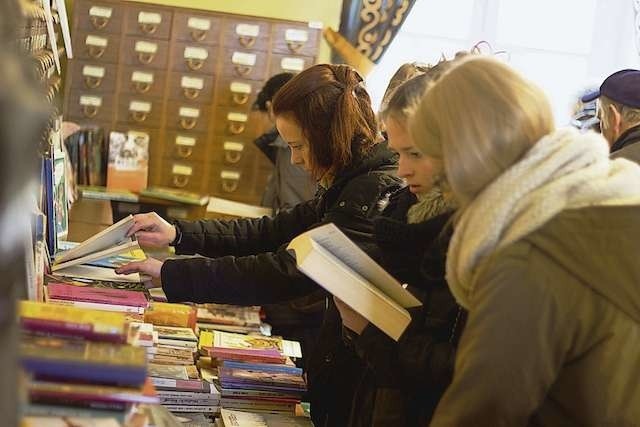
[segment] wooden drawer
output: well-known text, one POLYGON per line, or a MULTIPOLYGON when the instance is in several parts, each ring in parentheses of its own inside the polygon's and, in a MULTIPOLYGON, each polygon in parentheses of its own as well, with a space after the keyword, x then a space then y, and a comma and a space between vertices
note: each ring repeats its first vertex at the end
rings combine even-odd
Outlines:
POLYGON ((188 191, 201 192, 205 186, 206 180, 206 163, 200 162, 182 161, 178 161, 167 158, 163 158, 161 162, 160 173, 154 185, 183 189, 188 191))
POLYGON ((313 57, 298 56, 294 55, 272 54, 269 75, 273 75, 285 72, 298 73, 303 70, 314 64, 315 60, 313 57))
POLYGON ((194 161, 205 162, 209 139, 205 133, 201 133, 184 131, 168 131, 165 143, 165 155, 173 160, 186 161, 194 161))
POLYGON ((81 59, 104 63, 117 63, 119 54, 120 42, 120 38, 116 35, 93 33, 77 32, 73 38, 74 53, 77 59, 81 59))
POLYGON ((67 103, 67 117, 77 119, 85 123, 105 122, 109 123, 113 120, 114 106, 114 96, 111 94, 99 94, 82 91, 71 91, 67 103))
POLYGON ((319 38, 318 39, 319 31, 304 24, 286 23, 275 23, 273 27, 272 52, 276 53, 280 53, 288 55, 301 55, 314 57, 317 53, 319 38))
POLYGON ((267 51, 269 47, 270 30, 271 24, 263 21, 247 19, 228 18, 224 26, 224 33, 223 38, 225 47, 240 50, 267 51))
POLYGON ((217 101, 218 105, 232 107, 239 109, 243 109, 247 110, 251 108, 262 86, 262 82, 241 79, 239 78, 226 77, 219 80, 216 91, 218 95, 217 101))
POLYGON ((126 37, 123 41, 122 55, 124 64, 156 69, 166 69, 168 58, 168 42, 160 40, 146 39, 131 37, 126 37))
POLYGON ((166 125, 168 129, 172 129, 184 131, 207 132, 210 120, 209 116, 210 112, 210 107, 207 105, 203 105, 180 103, 170 103, 168 107, 167 118, 166 125))
POLYGON ((173 100, 185 102, 207 103, 211 103, 213 96, 215 79, 213 76, 197 75, 184 73, 172 72, 170 76, 169 98, 173 100))
POLYGON ((223 77, 239 78, 243 79, 264 81, 266 77, 266 72, 267 54, 264 52, 256 52, 241 50, 228 49, 224 51, 223 64, 223 77))
POLYGON ((81 30, 86 31, 114 34, 120 34, 122 29, 124 10, 122 6, 110 2, 77 0, 74 13, 74 28, 81 30))
POLYGON ((166 83, 166 72, 157 70, 149 69, 142 67, 130 67, 122 67, 121 87, 121 91, 125 93, 154 98, 163 97, 166 83))
POLYGON ((125 34, 135 36, 159 39, 168 40, 171 33, 172 13, 170 9, 160 8, 139 4, 127 6, 125 21, 125 34))
POLYGON ((117 121, 121 124, 129 124, 139 126, 155 128, 160 127, 162 115, 162 101, 157 99, 151 99, 145 96, 123 95, 118 102, 117 117, 117 121))
POLYGON ((215 134, 224 137, 251 138, 255 136, 256 130, 256 122, 251 120, 248 112, 231 108, 221 108, 223 107, 217 109, 214 117, 215 129, 215 134))
POLYGON ((221 30, 222 20, 220 17, 189 12, 175 12, 173 24, 173 37, 175 40, 193 43, 214 44, 218 44, 221 30))
POLYGON ((217 46, 200 45, 186 42, 175 42, 172 48, 171 54, 172 58, 172 70, 190 73, 199 73, 211 76, 215 72, 217 57, 217 46))
POLYGON ((80 61, 70 61, 68 72, 70 76, 71 87, 83 91, 99 93, 111 93, 115 92, 117 76, 117 66, 112 64, 78 60, 80 61))
POLYGON ((150 160, 157 156, 161 155, 161 148, 160 131, 157 129, 152 129, 144 127, 133 125, 128 125, 120 123, 115 126, 115 132, 127 133, 131 131, 136 132, 147 134, 149 138, 149 158, 150 160))
POLYGON ((244 167, 252 168, 258 150, 250 139, 232 138, 223 138, 215 135, 213 142, 210 147, 210 160, 224 167, 244 167))

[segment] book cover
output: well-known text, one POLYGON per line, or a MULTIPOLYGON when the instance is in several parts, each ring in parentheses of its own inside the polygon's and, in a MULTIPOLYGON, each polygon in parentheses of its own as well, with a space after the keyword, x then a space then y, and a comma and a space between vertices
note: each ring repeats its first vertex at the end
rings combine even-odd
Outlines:
POLYGON ((119 190, 107 189, 106 187, 94 186, 77 186, 83 198, 103 200, 109 200, 131 202, 139 202, 139 197, 137 194, 127 190, 119 190))
POLYGON ((397 341, 411 321, 407 308, 420 306, 421 302, 410 293, 396 280, 356 245, 333 224, 327 224, 308 231, 294 238, 287 247, 295 253, 298 269, 341 300, 392 338, 397 341))
POLYGON ((81 384, 39 381, 33 381, 28 384, 27 390, 32 401, 47 401, 50 403, 67 403, 74 402, 81 405, 82 402, 102 402, 125 403, 145 403, 150 404, 159 403, 160 399, 157 395, 150 381, 146 381, 143 387, 120 387, 91 384, 81 384))
POLYGON ((65 239, 68 233, 69 223, 69 207, 67 190, 66 163, 65 153, 61 151, 54 152, 53 169, 54 212, 56 235, 58 239, 65 239))
POLYGON ((196 342, 198 341, 198 338, 195 334, 191 328, 166 326, 157 325, 153 327, 158 333, 159 338, 164 339, 180 340, 196 342))
POLYGON ((265 350, 275 350, 284 356, 297 358, 302 357, 301 350, 299 343, 277 337, 269 337, 258 335, 246 335, 231 333, 220 331, 213 331, 213 341, 211 347, 221 349, 265 350))
POLYGON ((111 132, 109 139, 109 152, 107 172, 107 189, 127 190, 135 192, 138 192, 147 187, 149 157, 148 153, 149 147, 149 135, 142 132, 129 131, 128 133, 111 132))
POLYGON ((306 390, 306 385, 301 375, 285 373, 283 372, 244 369, 243 369, 223 367, 219 369, 219 376, 221 384, 246 384, 247 386, 254 385, 276 385, 288 387, 292 389, 297 389, 306 390))
POLYGON ((85 302, 96 303, 121 305, 139 307, 147 307, 148 301, 144 294, 145 293, 119 289, 82 287, 61 283, 50 283, 46 286, 49 299, 85 302))
MULTIPOLYGON (((119 256, 124 253, 125 254, 135 253, 135 251, 140 251, 140 248, 136 240, 131 240, 115 246, 74 259, 63 262, 57 262, 52 266, 52 271, 59 271, 71 267, 84 264, 88 265, 93 262, 97 262, 108 263, 108 259, 119 256)), ((99 265, 93 265, 96 267, 102 267, 99 265)), ((115 268, 113 267, 105 267, 108 268, 115 268)))
POLYGON ((145 322, 157 325, 184 327, 194 328, 196 321, 196 309, 190 306, 183 304, 156 302, 152 302, 145 312, 145 322))
POLYGON ((309 418, 303 417, 288 416, 276 414, 259 414, 221 408, 221 417, 223 421, 224 427, 313 427, 313 424, 309 418))
POLYGON ((241 306, 221 304, 203 304, 198 306, 197 315, 198 321, 209 323, 225 325, 246 326, 260 326, 261 322, 260 313, 260 307, 254 306, 245 307, 241 306))

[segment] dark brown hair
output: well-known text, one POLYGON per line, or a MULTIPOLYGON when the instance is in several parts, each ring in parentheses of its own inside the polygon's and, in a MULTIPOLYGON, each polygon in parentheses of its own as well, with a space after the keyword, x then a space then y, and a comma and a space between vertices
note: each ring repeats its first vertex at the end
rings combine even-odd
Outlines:
POLYGON ((325 172, 335 175, 349 166, 358 157, 370 149, 377 141, 377 125, 370 98, 364 87, 362 78, 352 67, 345 65, 319 64, 307 69, 297 75, 279 90, 272 101, 273 111, 276 116, 289 115, 297 122, 310 146, 310 164, 312 177, 319 180, 325 172))

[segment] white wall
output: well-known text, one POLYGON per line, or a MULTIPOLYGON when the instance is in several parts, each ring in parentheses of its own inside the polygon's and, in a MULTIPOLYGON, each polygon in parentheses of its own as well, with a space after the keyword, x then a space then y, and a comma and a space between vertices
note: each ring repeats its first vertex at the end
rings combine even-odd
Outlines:
POLYGON ((367 80, 375 105, 379 104, 388 80, 401 63, 411 61, 436 63, 443 53, 449 59, 456 51, 467 50, 481 40, 489 42, 495 52, 504 50, 508 53, 500 56, 543 88, 551 100, 558 124, 567 123, 577 94, 589 86, 598 86, 604 78, 613 72, 625 68, 640 68, 640 58, 636 45, 634 0, 417 0, 407 20, 385 55, 367 80))

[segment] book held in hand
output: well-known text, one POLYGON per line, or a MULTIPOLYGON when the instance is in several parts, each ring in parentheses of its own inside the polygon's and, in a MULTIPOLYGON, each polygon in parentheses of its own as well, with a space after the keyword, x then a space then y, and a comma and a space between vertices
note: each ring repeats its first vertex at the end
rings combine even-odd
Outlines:
POLYGON ((332 223, 310 230, 294 238, 287 247, 294 251, 298 267, 302 272, 395 340, 399 339, 411 321, 411 317, 406 308, 419 307, 422 303, 408 291, 394 278, 364 252, 332 223))

